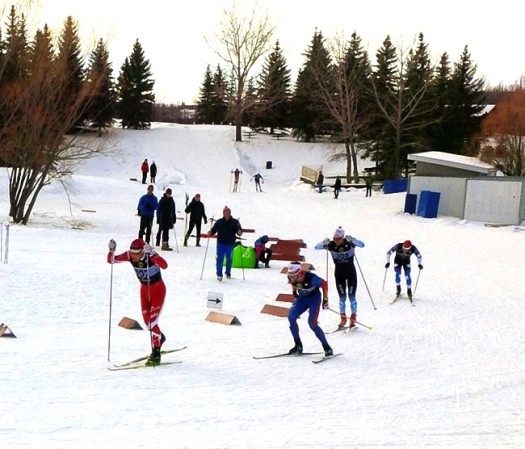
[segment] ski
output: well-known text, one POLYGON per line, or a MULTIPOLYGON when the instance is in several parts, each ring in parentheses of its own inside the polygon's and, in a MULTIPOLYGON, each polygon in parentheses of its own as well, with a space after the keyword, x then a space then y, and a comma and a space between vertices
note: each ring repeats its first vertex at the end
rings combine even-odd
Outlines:
POLYGON ((321 363, 325 361, 336 357, 342 355, 342 353, 336 353, 330 356, 324 356, 321 358, 316 360, 312 360, 313 363, 316 364, 321 363))
POLYGON ((253 356, 253 359, 258 359, 256 360, 263 359, 277 358, 281 357, 292 356, 297 357, 305 355, 314 355, 321 354, 321 352, 304 352, 300 354, 291 354, 287 352, 286 353, 282 353, 270 355, 262 356, 253 356))
MULTIPOLYGON (((118 367, 123 367, 135 364, 142 361, 146 360, 149 356, 148 354, 147 356, 143 356, 128 362, 122 364, 116 365, 113 366, 118 367)), ((162 355, 183 350, 187 348, 187 346, 186 346, 174 349, 164 350, 161 351, 161 355, 162 355)))
POLYGON ((348 327, 346 326, 339 326, 339 327, 333 330, 327 332, 324 334, 333 334, 338 332, 342 332, 347 333, 354 331, 352 330, 357 330, 357 326, 348 327))
POLYGON ((142 368, 152 368, 171 365, 178 364, 182 363, 182 361, 173 361, 169 362, 161 362, 157 364, 151 365, 149 365, 145 363, 137 363, 126 365, 122 365, 116 366, 118 365, 108 366, 107 368, 108 370, 113 371, 130 370, 142 368))
POLYGON ((390 303, 390 305, 394 304, 397 300, 401 298, 403 299, 407 299, 409 300, 412 307, 415 307, 415 305, 413 301, 414 298, 409 296, 402 295, 400 294, 401 295, 396 295, 396 296, 390 303))
POLYGON ((349 327, 345 329, 345 334, 352 333, 358 330, 358 327, 354 325, 354 326, 349 327))

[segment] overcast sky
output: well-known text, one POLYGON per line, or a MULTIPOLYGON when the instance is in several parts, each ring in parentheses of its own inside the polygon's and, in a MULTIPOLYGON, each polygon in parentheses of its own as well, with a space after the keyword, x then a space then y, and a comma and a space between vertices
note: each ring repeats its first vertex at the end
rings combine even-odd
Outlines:
MULTIPOLYGON (((388 34, 397 45, 410 46, 419 32, 423 33, 432 56, 437 60, 442 53, 447 52, 452 62, 456 62, 466 44, 478 69, 477 76, 484 77, 491 85, 515 83, 525 72, 525 58, 523 47, 525 33, 520 4, 514 0, 500 0, 488 8, 478 1, 466 0, 417 1, 413 0, 370 0, 366 1, 340 0, 258 0, 256 9, 267 13, 275 28, 274 40, 279 40, 294 80, 298 70, 304 62, 303 54, 310 42, 316 27, 328 39, 342 32, 349 38, 354 31, 360 36, 374 62, 376 52, 388 34)), ((152 67, 157 102, 192 104, 197 97, 208 63, 214 69, 220 61, 204 40, 204 36, 211 36, 218 31, 224 9, 231 9, 233 0, 192 0, 188 1, 156 0, 149 2, 134 0, 121 1, 111 0, 31 0, 33 19, 41 23, 45 22, 54 29, 60 29, 66 16, 71 15, 79 22, 81 36, 87 48, 97 37, 107 39, 115 76, 126 56, 130 56, 134 42, 138 38, 152 67)), ((252 0, 242 1, 238 4, 254 6, 252 0)), ((2 0, 1 4, 11 4, 2 0)))

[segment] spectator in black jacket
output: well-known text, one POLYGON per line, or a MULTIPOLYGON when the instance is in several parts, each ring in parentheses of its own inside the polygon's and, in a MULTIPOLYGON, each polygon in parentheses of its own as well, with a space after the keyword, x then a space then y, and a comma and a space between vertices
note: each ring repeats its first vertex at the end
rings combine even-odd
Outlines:
POLYGON ((203 218, 206 225, 207 219, 205 211, 205 207, 200 198, 201 198, 198 192, 187 206, 185 210, 185 214, 190 214, 189 225, 188 230, 185 236, 184 242, 184 246, 187 246, 188 239, 195 226, 196 229, 196 246, 200 246, 201 226, 201 222, 203 218))
POLYGON ((158 230, 156 238, 156 245, 159 246, 161 237, 162 237, 162 243, 161 250, 166 251, 170 251, 173 249, 169 245, 169 238, 170 230, 174 227, 176 220, 176 208, 174 199, 172 197, 172 188, 167 188, 163 196, 158 203, 157 216, 158 230))

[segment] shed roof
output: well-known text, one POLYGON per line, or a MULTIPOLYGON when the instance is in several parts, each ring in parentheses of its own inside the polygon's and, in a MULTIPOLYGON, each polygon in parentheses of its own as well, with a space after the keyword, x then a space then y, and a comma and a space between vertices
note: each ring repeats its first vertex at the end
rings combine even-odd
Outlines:
POLYGON ((444 166, 486 174, 496 173, 497 169, 491 165, 483 162, 477 158, 436 151, 429 151, 420 153, 410 154, 407 156, 409 160, 444 166))

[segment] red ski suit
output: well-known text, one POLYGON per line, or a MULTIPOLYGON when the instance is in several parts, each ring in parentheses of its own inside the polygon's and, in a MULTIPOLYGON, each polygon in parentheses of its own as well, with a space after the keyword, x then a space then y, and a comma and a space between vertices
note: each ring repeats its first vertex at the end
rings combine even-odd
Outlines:
POLYGON ((153 348, 160 348, 161 344, 161 332, 158 323, 165 299, 166 291, 165 285, 161 277, 161 273, 160 269, 166 269, 168 265, 165 259, 156 253, 149 256, 144 254, 141 259, 137 261, 132 260, 129 251, 113 256, 113 252, 109 252, 107 256, 107 263, 131 262, 137 277, 141 284, 140 290, 141 306, 142 314, 144 322, 151 332, 151 343, 153 348))

